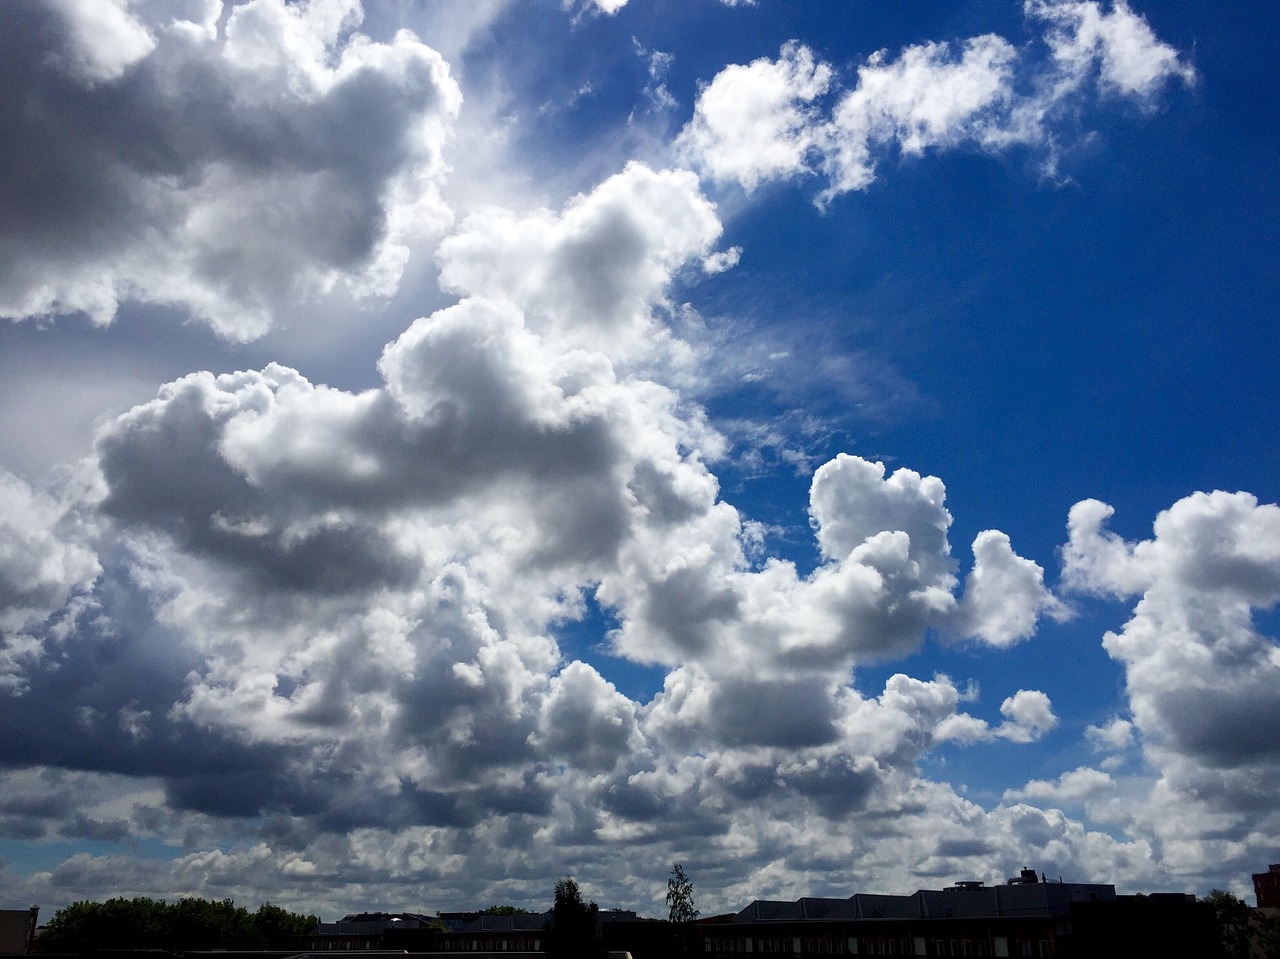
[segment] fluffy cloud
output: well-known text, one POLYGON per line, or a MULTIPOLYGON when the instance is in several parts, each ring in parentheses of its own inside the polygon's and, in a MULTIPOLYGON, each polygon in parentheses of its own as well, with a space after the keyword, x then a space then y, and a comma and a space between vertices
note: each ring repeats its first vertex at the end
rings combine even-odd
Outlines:
POLYGON ((18 477, 0 472, 0 629, 8 631, 36 625, 65 603, 72 591, 90 584, 100 570, 90 544, 86 542, 87 531, 80 515, 74 507, 32 487, 18 477))
POLYGON ((1255 611, 1272 609, 1280 598, 1280 506, 1260 504, 1251 494, 1218 492, 1189 495, 1158 515, 1151 539, 1128 543, 1104 527, 1113 509, 1095 500, 1076 504, 1069 517, 1070 541, 1064 549, 1065 576, 1078 590, 1137 600, 1131 617, 1121 630, 1104 635, 1104 648, 1124 668, 1131 723, 1121 719, 1087 733, 1100 747, 1123 748, 1137 730, 1144 758, 1154 776, 1142 801, 1128 804, 1113 818, 1163 851, 1170 870, 1190 870, 1206 859, 1242 870, 1280 835, 1280 821, 1265 797, 1279 787, 1276 740, 1270 733, 1280 715, 1280 647, 1255 627, 1255 611))
POLYGON ((968 40, 957 59, 945 43, 905 48, 898 60, 888 61, 882 52, 860 68, 857 87, 836 104, 827 133, 823 165, 832 183, 823 196, 865 188, 875 179, 873 150, 892 143, 905 155, 922 153, 926 148, 952 146, 965 141, 983 141, 988 126, 998 126, 1000 114, 1010 98, 1016 50, 1002 38, 989 35, 968 40))
POLYGON ((962 635, 979 638, 995 646, 1008 646, 1032 635, 1041 616, 1048 616, 1061 622, 1070 616, 1069 609, 1044 586, 1044 570, 1037 564, 1014 553, 1007 535, 994 530, 980 532, 973 544, 975 565, 965 582, 964 598, 957 610, 953 626, 962 635))
POLYGON ((621 553, 620 575, 603 577, 598 594, 601 600, 618 610, 622 624, 612 637, 615 650, 640 661, 676 664, 684 662, 715 663, 723 675, 745 670, 800 675, 815 671, 838 676, 859 662, 894 657, 918 647, 928 627, 951 630, 957 625, 998 645, 1033 630, 1038 611, 1058 609, 1039 573, 1009 551, 994 561, 980 549, 975 584, 1000 576, 991 566, 1006 563, 1019 590, 1008 595, 999 614, 983 607, 985 585, 971 585, 972 597, 957 605, 955 567, 946 533, 951 522, 941 481, 903 468, 886 477, 884 465, 843 453, 814 472, 809 510, 824 563, 805 577, 791 563, 773 559, 753 570, 744 553, 748 532, 735 510, 722 502, 659 541, 643 538, 621 553))
MULTIPOLYGON (((1278 600, 1276 511, 1242 494, 1188 497, 1159 518, 1153 540, 1131 544, 1106 531, 1103 503, 1078 504, 1063 557, 1068 587, 1137 604, 1105 646, 1126 671, 1128 701, 1105 706, 1124 715, 1083 730, 1102 767, 986 788, 981 803, 945 781, 957 749, 985 750, 1016 770, 1031 742, 1070 748, 1079 725, 1058 716, 1047 692, 984 678, 991 717, 981 718, 977 682, 874 672, 936 641, 985 643, 960 652, 995 659, 1069 610, 1001 531, 978 534, 969 571, 953 553, 943 480, 845 453, 823 463, 769 439, 813 474, 807 505, 812 534, 779 559, 769 530, 734 504, 717 477, 730 445, 684 386, 703 375, 697 346, 679 336, 684 283, 736 266, 740 250, 719 248, 721 218, 693 172, 634 164, 556 207, 468 209, 455 226, 437 194, 460 93, 441 59, 409 33, 364 38, 355 1, 13 0, 0 47, 10 151, 0 163, 0 309, 17 318, 80 310, 105 324, 126 299, 171 305, 233 339, 253 338, 311 294, 391 292, 409 249, 437 263, 442 294, 385 347, 363 390, 339 389, 283 364, 179 377, 132 411, 103 418, 85 470, 39 483, 0 473, 0 827, 8 839, 142 844, 169 857, 77 854, 24 877, 0 863, 5 898, 55 904, 103 894, 264 898, 332 914, 378 902, 426 906, 545 901, 549 876, 573 870, 593 897, 651 908, 673 858, 693 863, 706 912, 757 896, 849 891, 852 881, 892 890, 963 875, 998 882, 1011 861, 1132 886, 1204 875, 1205 860, 1246 866, 1277 841, 1274 723, 1279 656, 1252 618, 1278 600), (630 696, 619 663, 657 667, 656 693, 630 696)), ((873 55, 849 88, 804 45, 722 72, 703 89, 674 151, 712 180, 759 186, 806 173, 823 179, 822 200, 868 185, 886 156, 960 147, 1050 147, 1059 120, 1093 90, 1145 106, 1192 69, 1125 5, 1044 0, 1024 6, 1043 39, 1023 48, 991 35, 873 55)), ((478 33, 504 5, 488 1, 457 19, 456 36, 478 33)), ((669 106, 664 55, 652 54, 646 95, 669 106)), ((828 380, 850 380, 839 358, 806 356, 828 380)), ((617 14, 625 0, 589 0, 577 10, 617 14)))
POLYGON ((358 0, 294 4, 265 0, 234 5, 220 27, 220 4, 168 5, 19 0, 8 11, 3 43, 6 152, 0 163, 0 315, 16 319, 82 312, 98 324, 110 323, 123 299, 180 306, 230 339, 245 340, 263 334, 280 311, 296 309, 296 301, 340 285, 357 295, 393 292, 414 237, 439 233, 449 217, 436 192, 443 173, 440 152, 461 97, 442 59, 407 31, 379 44, 352 31, 362 17, 358 0))
MULTIPOLYGON (((497 208, 474 213, 439 248, 442 286, 454 293, 506 300, 524 309, 529 328, 559 346, 583 348, 618 359, 635 360, 639 350, 653 350, 653 339, 665 336, 665 329, 653 321, 653 307, 662 304, 678 269, 711 256, 711 246, 722 230, 713 207, 701 194, 695 177, 685 171, 655 171, 635 162, 588 194, 572 198, 561 213, 543 209, 517 216, 497 208)), ((721 269, 730 265, 722 256, 711 262, 721 269)))
POLYGON ((1021 49, 995 34, 975 37, 960 44, 928 43, 905 47, 895 59, 880 50, 859 67, 856 86, 837 97, 827 116, 819 101, 835 83, 835 73, 806 47, 788 43, 776 59, 726 67, 701 91, 692 117, 676 141, 676 151, 714 180, 736 182, 749 192, 765 182, 819 171, 827 181, 818 198, 823 205, 841 193, 864 189, 875 180, 878 162, 888 154, 909 155, 966 144, 995 151, 1018 144, 1053 150, 1053 118, 1080 96, 1094 75, 1101 92, 1149 103, 1170 81, 1194 82, 1194 70, 1120 0, 1108 11, 1092 0, 1029 0, 1024 9, 1030 22, 1046 25, 1047 62, 1034 48, 1021 49))
MULTIPOLYGON (((756 527, 721 497, 709 463, 724 447, 702 412, 661 379, 680 365, 684 346, 663 323, 674 283, 712 254, 720 222, 691 174, 633 165, 556 211, 485 211, 468 218, 439 250, 442 280, 460 300, 416 321, 382 352, 380 387, 356 393, 313 383, 289 367, 182 377, 98 431, 94 480, 71 508, 18 484, 6 522, 27 544, 5 560, 10 614, 27 630, 21 643, 6 641, 10 694, 0 704, 5 765, 79 769, 103 799, 9 813, 13 831, 149 838, 228 831, 245 837, 239 848, 181 856, 159 873, 138 868, 116 888, 213 893, 258 875, 303 898, 348 868, 372 883, 418 882, 509 869, 540 880, 554 850, 573 850, 601 873, 635 840, 687 848, 759 876, 846 816, 888 817, 910 808, 923 829, 973 813, 948 790, 920 780, 916 762, 943 740, 1031 742, 1055 723, 1045 694, 1019 690, 1005 699, 999 728, 959 712, 962 696, 950 680, 894 676, 872 697, 851 684, 859 664, 908 653, 978 600, 959 601, 942 481, 844 454, 816 470, 809 500, 819 565, 807 575, 780 559, 754 563, 756 527), (616 623, 609 652, 669 669, 662 690, 647 703, 631 701, 594 666, 566 654, 554 637, 558 625, 582 616, 590 592, 616 623), (132 810, 108 797, 147 784, 132 810), (795 833, 776 826, 798 816, 795 833)), ((987 632, 1028 632, 1044 597, 1041 577, 997 535, 995 558, 978 549, 977 584, 1004 569, 1031 599, 1029 617, 987 632)), ((46 880, 64 897, 125 866, 113 858, 77 857, 46 880)), ((513 879, 515 896, 543 894, 513 879)))
POLYGON ((1114 0, 1109 11, 1091 0, 1025 0, 1027 14, 1051 25, 1046 39, 1064 82, 1077 85, 1094 70, 1098 71, 1099 81, 1105 91, 1141 99, 1153 97, 1169 80, 1177 78, 1189 84, 1196 78, 1193 68, 1179 59, 1177 52, 1157 38, 1147 22, 1122 0, 1114 0))
POLYGON ((1093 744, 1095 749, 1102 751, 1111 750, 1122 750, 1128 748, 1133 742, 1133 724, 1127 720, 1117 717, 1102 726, 1089 725, 1085 730, 1086 736, 1093 744))
POLYGON ((1074 804, 1098 795, 1108 793, 1114 788, 1113 778, 1104 772, 1086 767, 1080 767, 1059 777, 1056 781, 1033 780, 1020 789, 1007 791, 1005 795, 1006 800, 1026 799, 1042 802, 1065 803, 1074 804))
POLYGON ((76 617, 75 607, 100 572, 89 529, 77 506, 35 489, 19 478, 0 471, 0 693, 26 691, 25 672, 32 659, 40 657, 39 631, 66 629, 66 620, 76 617))
POLYGON ((1107 633, 1103 646, 1125 669, 1134 721, 1150 754, 1172 774, 1198 777, 1200 769, 1224 772, 1224 790, 1247 768, 1262 776, 1276 755, 1277 744, 1264 732, 1280 714, 1280 648, 1253 627, 1253 610, 1272 608, 1280 599, 1280 507, 1259 504, 1251 494, 1218 492, 1185 497, 1156 518, 1153 539, 1128 544, 1103 526, 1113 510, 1097 501, 1086 501, 1071 509, 1069 543, 1064 552, 1065 573, 1078 589, 1119 596, 1142 596, 1131 619, 1119 633, 1107 633))
POLYGON ((1002 739, 1017 743, 1036 742, 1059 723, 1049 699, 1043 692, 1036 690, 1018 690, 1015 694, 1005 699, 999 709, 1005 719, 998 727, 992 727, 981 720, 968 714, 960 713, 943 717, 935 733, 938 740, 952 740, 962 743, 969 743, 1002 739))
POLYGON ((806 169, 807 157, 818 141, 818 114, 811 103, 827 91, 834 74, 830 66, 817 62, 809 49, 792 43, 784 47, 777 61, 759 59, 748 65, 732 65, 724 69, 699 95, 693 117, 676 142, 676 149, 696 163, 715 180, 739 182, 749 191, 768 179, 791 176, 806 169))

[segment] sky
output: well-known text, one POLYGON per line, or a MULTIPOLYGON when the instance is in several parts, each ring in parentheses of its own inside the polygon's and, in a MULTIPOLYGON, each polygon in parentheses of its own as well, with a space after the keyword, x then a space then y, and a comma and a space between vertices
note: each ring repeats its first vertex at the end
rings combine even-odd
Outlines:
POLYGON ((506 902, 541 911, 566 873, 599 905, 664 916, 665 878, 682 862, 704 915, 737 909, 756 898, 895 893, 1036 871, 1129 892, 1230 890, 1253 901, 1249 875, 1280 859, 1280 441, 1280 300, 1278 14, 1267 3, 1176 0, 364 0, 7 0, 0 8, 0 790, 0 903, 10 908, 136 895, 270 901, 331 919, 356 910, 449 911, 506 902))

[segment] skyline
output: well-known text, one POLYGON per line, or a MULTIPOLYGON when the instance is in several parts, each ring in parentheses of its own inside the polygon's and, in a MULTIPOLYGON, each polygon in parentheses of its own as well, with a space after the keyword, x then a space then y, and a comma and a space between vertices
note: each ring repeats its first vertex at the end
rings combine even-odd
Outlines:
POLYGON ((0 14, 0 225, 0 869, 0 899, 47 908, 113 895, 229 897, 321 914, 548 902, 555 880, 572 873, 588 899, 657 915, 672 862, 683 862, 706 914, 759 898, 902 891, 1039 871, 1129 891, 1251 892, 1250 875, 1280 857, 1280 616, 1280 484, 1277 480, 1277 91, 1268 62, 1280 19, 1250 6, 1044 0, 843 4, 806 0, 181 1, 12 0, 0 14))

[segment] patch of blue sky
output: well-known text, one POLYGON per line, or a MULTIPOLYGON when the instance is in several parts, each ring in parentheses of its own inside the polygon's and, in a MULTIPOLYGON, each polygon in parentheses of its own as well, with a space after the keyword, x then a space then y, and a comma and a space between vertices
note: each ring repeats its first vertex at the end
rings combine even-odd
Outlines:
POLYGON ((118 842, 86 839, 5 839, 3 846, 3 855, 0 862, 12 869, 27 873, 53 870, 72 856, 79 854, 97 857, 126 854, 132 858, 165 861, 177 858, 183 853, 182 846, 153 838, 132 838, 118 842))
POLYGON ((663 667, 640 663, 612 653, 608 639, 610 632, 619 626, 616 617, 598 603, 593 589, 584 591, 584 613, 580 618, 557 624, 552 630, 565 663, 578 660, 591 666, 624 695, 638 703, 646 703, 661 689, 667 670, 663 667))

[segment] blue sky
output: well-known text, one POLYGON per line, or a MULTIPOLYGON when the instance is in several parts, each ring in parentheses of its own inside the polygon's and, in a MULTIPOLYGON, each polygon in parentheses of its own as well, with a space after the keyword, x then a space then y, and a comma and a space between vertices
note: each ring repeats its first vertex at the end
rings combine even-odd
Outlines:
POLYGON ((116 894, 269 900, 331 917, 357 909, 448 910, 504 901, 541 909, 565 872, 599 903, 660 915, 670 863, 683 862, 705 913, 736 908, 752 898, 909 891, 962 879, 998 881, 1024 867, 1132 891, 1251 892, 1247 879, 1279 850, 1280 488, 1277 478, 1277 92, 1269 62, 1280 24, 1262 4, 611 0, 126 2, 15 0, 0 18, 5 153, 0 175, 0 899, 47 908, 116 894))

